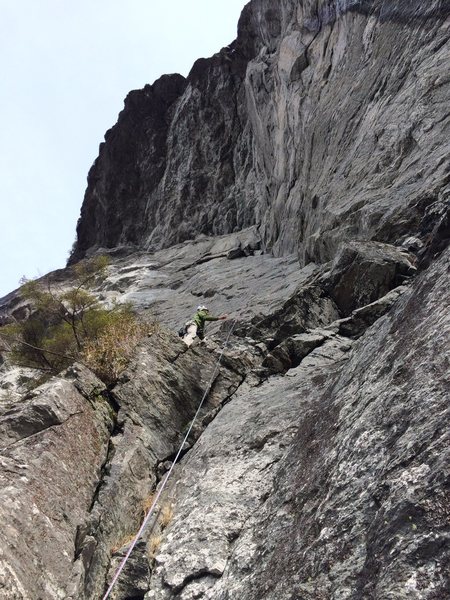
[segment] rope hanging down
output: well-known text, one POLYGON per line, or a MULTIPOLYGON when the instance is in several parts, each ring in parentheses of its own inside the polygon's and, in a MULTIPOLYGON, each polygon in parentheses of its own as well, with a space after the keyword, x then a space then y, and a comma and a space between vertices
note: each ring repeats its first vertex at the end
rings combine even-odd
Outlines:
POLYGON ((200 412, 216 376, 225 350, 227 346, 236 322, 234 321, 229 331, 221 352, 218 359, 213 373, 199 405, 186 434, 185 435, 179 449, 171 466, 165 477, 163 482, 154 499, 149 511, 146 516, 140 528, 122 561, 114 576, 108 589, 102 599, 106 600, 109 596, 116 583, 136 544, 143 533, 156 507, 158 501, 164 490, 172 472, 180 456, 184 446, 198 417, 200 412))

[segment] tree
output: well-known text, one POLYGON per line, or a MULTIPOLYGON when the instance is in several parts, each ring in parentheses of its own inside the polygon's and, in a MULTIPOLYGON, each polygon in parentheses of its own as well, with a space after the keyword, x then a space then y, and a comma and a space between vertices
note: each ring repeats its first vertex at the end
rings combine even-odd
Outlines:
POLYGON ((135 345, 148 330, 148 325, 138 323, 129 305, 117 304, 110 308, 103 307, 92 292, 92 287, 100 283, 106 276, 108 261, 106 257, 98 257, 79 263, 72 268, 73 280, 71 287, 59 287, 48 279, 45 283, 41 281, 26 281, 20 291, 21 295, 31 306, 31 314, 28 319, 6 325, 0 328, 1 350, 9 352, 11 362, 19 366, 37 369, 49 375, 57 374, 76 360, 93 363, 93 370, 99 371, 99 375, 109 379, 108 384, 125 367, 135 345), (112 367, 108 365, 108 360, 114 363, 112 367))

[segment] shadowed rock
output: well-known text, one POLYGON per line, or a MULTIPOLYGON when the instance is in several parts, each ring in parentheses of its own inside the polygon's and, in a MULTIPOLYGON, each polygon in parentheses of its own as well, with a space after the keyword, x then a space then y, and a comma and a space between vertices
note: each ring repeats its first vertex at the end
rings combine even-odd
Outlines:
POLYGON ((154 250, 195 238, 198 234, 215 235, 237 231, 257 224, 264 249, 279 255, 298 251, 301 265, 331 261, 339 245, 346 240, 375 240, 392 244, 407 236, 425 237, 424 223, 434 216, 430 208, 448 194, 449 82, 445 74, 449 58, 449 1, 315 0, 291 0, 274 4, 266 0, 252 0, 241 13, 237 40, 209 59, 197 60, 186 80, 178 76, 168 76, 129 95, 117 124, 110 130, 89 176, 72 262, 101 247, 113 248, 121 245, 154 250))
POLYGON ((342 316, 347 316, 354 310, 370 303, 385 295, 392 289, 396 287, 415 274, 414 258, 402 249, 387 245, 373 242, 369 243, 353 242, 345 245, 341 248, 334 259, 329 277, 330 281, 326 285, 342 316))

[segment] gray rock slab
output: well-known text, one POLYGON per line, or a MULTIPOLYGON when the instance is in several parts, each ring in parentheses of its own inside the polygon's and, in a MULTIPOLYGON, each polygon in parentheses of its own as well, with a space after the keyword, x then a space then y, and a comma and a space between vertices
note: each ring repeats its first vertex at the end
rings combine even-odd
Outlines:
POLYGON ((20 404, 1 417, 0 468, 0 589, 5 600, 48 598, 65 598, 67 583, 71 572, 77 528, 89 508, 108 449, 109 431, 113 423, 104 401, 91 402, 80 394, 73 383, 58 377, 38 388, 30 398, 21 400, 20 404))
POLYGON ((449 252, 420 277, 413 288, 401 296, 392 311, 383 317, 354 344, 336 335, 314 350, 285 377, 276 376, 257 388, 241 387, 234 400, 222 410, 184 461, 174 498, 174 518, 165 535, 146 599, 237 598, 274 600, 332 598, 446 598, 449 530, 445 514, 449 443, 447 427, 449 390, 448 356, 450 333, 448 286, 449 252))
MULTIPOLYGON (((96 600, 105 592, 105 583, 111 580, 130 542, 136 534, 143 520, 161 476, 178 450, 194 415, 208 387, 212 386, 183 452, 188 451, 222 406, 244 381, 246 372, 261 358, 239 340, 231 344, 217 371, 216 366, 222 348, 221 342, 195 345, 189 348, 175 335, 162 328, 141 343, 132 362, 108 396, 118 409, 117 421, 109 442, 108 456, 103 465, 101 478, 89 509, 80 523, 76 543, 76 557, 70 579, 70 600, 96 600)), ((137 553, 118 582, 119 589, 114 597, 120 598, 127 594, 143 587, 151 569, 150 551, 145 539, 139 541, 137 553)))
MULTIPOLYGON (((176 330, 193 315, 198 305, 206 303, 212 314, 226 314, 233 318, 248 320, 257 315, 267 314, 283 304, 301 283, 307 279, 316 268, 313 264, 301 270, 296 256, 292 255, 278 258, 265 254, 257 256, 250 255, 231 260, 226 257, 227 249, 236 245, 236 234, 215 239, 205 237, 193 242, 187 242, 176 247, 152 254, 139 254, 120 260, 112 259, 108 277, 99 291, 105 301, 129 301, 139 310, 176 330)), ((239 234, 245 244, 247 232, 239 234)), ((212 323, 209 328, 214 331, 215 327, 212 323)))

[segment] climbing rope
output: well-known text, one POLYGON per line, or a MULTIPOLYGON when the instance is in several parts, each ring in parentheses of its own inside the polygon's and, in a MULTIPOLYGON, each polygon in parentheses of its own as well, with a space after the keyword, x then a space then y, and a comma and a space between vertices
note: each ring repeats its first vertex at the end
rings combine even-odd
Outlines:
POLYGON ((218 359, 213 373, 195 414, 183 439, 179 449, 171 466, 165 477, 141 526, 116 572, 103 598, 105 600, 108 598, 129 558, 136 544, 143 533, 147 525, 166 486, 172 472, 182 452, 184 446, 187 441, 190 434, 213 383, 220 366, 223 355, 235 326, 237 321, 234 321, 228 332, 228 334, 218 359))

